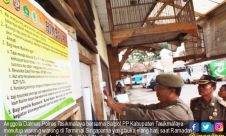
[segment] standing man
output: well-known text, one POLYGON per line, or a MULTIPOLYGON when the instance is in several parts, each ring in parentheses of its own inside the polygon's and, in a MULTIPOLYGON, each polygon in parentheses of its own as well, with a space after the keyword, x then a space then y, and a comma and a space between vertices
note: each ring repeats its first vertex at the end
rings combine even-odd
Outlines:
POLYGON ((183 87, 183 82, 180 78, 175 75, 169 74, 162 74, 157 76, 156 81, 157 83, 156 92, 158 99, 160 102, 156 104, 146 105, 136 104, 132 104, 116 103, 109 95, 105 93, 107 97, 107 105, 117 112, 121 114, 122 119, 127 120, 174 120, 184 121, 187 123, 188 120, 193 120, 193 116, 191 111, 189 107, 182 102, 179 98, 181 90, 182 85, 183 87))
POLYGON ((199 94, 201 97, 194 98, 191 100, 190 107, 193 113, 194 119, 197 120, 223 120, 224 116, 225 118, 225 113, 224 107, 220 104, 218 102, 217 98, 213 96, 213 93, 216 89, 216 79, 213 77, 209 75, 203 75, 198 81, 198 88, 199 94))
POLYGON ((226 84, 222 85, 219 92, 218 93, 219 97, 220 97, 222 98, 218 99, 218 102, 221 104, 226 108, 226 84))
POLYGON ((115 94, 118 95, 116 94, 121 94, 122 84, 120 82, 119 80, 116 86, 116 89, 115 94))

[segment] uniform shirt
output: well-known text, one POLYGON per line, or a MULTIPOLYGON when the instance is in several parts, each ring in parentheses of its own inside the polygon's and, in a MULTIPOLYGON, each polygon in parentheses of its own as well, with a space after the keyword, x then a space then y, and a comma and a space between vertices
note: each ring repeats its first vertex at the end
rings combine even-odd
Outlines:
POLYGON ((128 104, 123 110, 122 119, 127 120, 176 120, 180 121, 187 120, 193 120, 193 116, 191 111, 189 107, 179 99, 172 103, 171 103, 164 107, 161 107, 159 103, 155 104, 148 105, 134 104, 128 104))
POLYGON ((216 98, 218 99, 218 102, 226 108, 226 100, 224 100, 220 97, 216 98))
POLYGON ((190 106, 193 113, 194 119, 197 120, 225 120, 226 115, 225 114, 225 107, 218 103, 218 101, 216 97, 212 97, 211 102, 209 104, 205 104, 203 98, 201 97, 196 97, 198 98, 193 98, 191 101, 190 106))

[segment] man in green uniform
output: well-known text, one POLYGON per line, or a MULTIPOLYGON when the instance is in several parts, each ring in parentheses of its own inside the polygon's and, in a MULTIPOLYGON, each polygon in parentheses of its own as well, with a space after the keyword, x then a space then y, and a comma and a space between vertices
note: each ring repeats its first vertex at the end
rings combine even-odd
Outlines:
POLYGON ((215 91, 216 87, 216 79, 213 77, 209 75, 203 75, 197 83, 198 83, 198 90, 201 97, 194 98, 191 100, 190 107, 193 113, 194 119, 197 120, 221 120, 225 119, 225 108, 220 104, 215 96, 213 96, 213 92, 215 91))
POLYGON ((122 114, 122 119, 127 120, 179 120, 184 121, 193 120, 193 116, 191 111, 190 108, 179 99, 181 88, 183 85, 183 81, 178 77, 174 75, 170 74, 162 74, 157 76, 156 81, 157 83, 156 92, 158 99, 160 102, 156 104, 147 105, 135 104, 130 104, 118 103, 113 100, 109 95, 105 93, 107 97, 106 101, 108 106, 110 107, 118 113, 122 114))

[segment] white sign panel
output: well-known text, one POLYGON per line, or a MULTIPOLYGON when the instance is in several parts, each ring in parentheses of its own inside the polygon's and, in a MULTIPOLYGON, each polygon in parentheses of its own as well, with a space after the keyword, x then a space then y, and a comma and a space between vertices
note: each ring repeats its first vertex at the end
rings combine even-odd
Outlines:
POLYGON ((51 119, 75 103, 75 92, 72 91, 71 74, 70 62, 69 62, 67 34, 61 27, 40 8, 35 2, 26 0, 10 0, 1 0, 0 3, 0 50, 0 64, 1 68, 0 75, 1 80, 0 87, 0 113, 0 119, 7 120, 38 120, 51 119))

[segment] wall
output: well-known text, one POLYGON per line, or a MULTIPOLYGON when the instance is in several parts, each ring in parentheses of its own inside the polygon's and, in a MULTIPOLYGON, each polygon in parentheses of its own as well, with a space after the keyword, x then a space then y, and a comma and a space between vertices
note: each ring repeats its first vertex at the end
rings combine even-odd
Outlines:
MULTIPOLYGON (((68 30, 71 37, 75 40, 78 47, 79 57, 79 61, 85 64, 90 66, 91 72, 91 76, 93 96, 95 110, 97 120, 102 120, 104 119, 103 105, 102 95, 100 87, 100 82, 103 80, 100 80, 100 74, 101 72, 99 64, 99 55, 91 52, 83 46, 78 42, 76 40, 76 33, 74 28, 58 20, 58 21, 64 28, 68 30)), ((81 116, 81 120, 85 119, 85 113, 83 100, 84 102, 85 100, 84 96, 80 97, 77 101, 80 107, 81 116)), ((80 82, 79 80, 79 84, 80 86, 82 82, 79 76, 80 82)), ((82 77, 84 74, 80 73, 82 77)))
POLYGON ((71 67, 69 68, 71 68, 72 82, 73 85, 72 86, 73 90, 77 91, 76 92, 75 100, 76 99, 77 99, 81 97, 82 95, 81 86, 80 88, 81 84, 81 79, 79 63, 79 59, 78 44, 71 36, 68 36, 68 42, 71 44, 68 44, 69 56, 70 63, 71 67))
MULTIPOLYGON (((95 18, 95 29, 97 44, 98 54, 95 54, 86 49, 86 48, 79 43, 77 43, 78 45, 79 57, 79 61, 90 66, 92 82, 92 87, 95 111, 96 116, 97 120, 101 120, 106 119, 105 108, 103 107, 104 105, 102 89, 101 87, 103 79, 102 78, 102 72, 101 68, 100 57, 102 58, 105 64, 109 67, 108 56, 107 54, 106 43, 104 39, 102 30, 101 29, 99 20, 94 2, 94 1, 91 0, 90 3, 91 2, 95 18)), ((65 29, 67 29, 75 41, 76 39, 75 29, 70 26, 66 25, 66 24, 61 22, 65 29)), ((84 109, 84 107, 82 107, 82 99, 86 99, 83 97, 81 97, 78 101, 78 102, 81 107, 81 109, 84 109)), ((85 114, 84 113, 84 110, 81 110, 81 115, 85 114)), ((85 75, 81 73, 81 77, 85 75)), ((84 119, 84 116, 82 116, 81 119, 84 119)))
MULTIPOLYGON (((101 58, 103 61, 107 66, 109 69, 109 63, 108 59, 107 48, 106 41, 105 41, 102 29, 100 25, 100 23, 96 7, 94 1, 95 0, 90 0, 92 7, 95 19, 95 21, 94 21, 96 29, 95 29, 97 44, 98 54, 96 56, 97 63, 98 73, 95 74, 98 74, 99 83, 101 91, 97 93, 96 94, 97 96, 99 93, 100 97, 99 95, 100 100, 99 104, 101 104, 103 113, 102 117, 104 118, 102 119, 107 119, 107 115, 106 112, 107 107, 108 106, 104 105, 103 98, 103 92, 102 92, 104 84, 103 83, 104 81, 102 73, 103 71, 101 67, 101 58)), ((110 78, 110 74, 109 72, 109 76, 110 78)), ((110 89, 111 91, 111 88, 107 88, 110 89)), ((94 99, 95 97, 95 95, 94 94, 94 99)), ((110 83, 111 85, 111 80, 110 83)), ((107 82, 106 84, 108 84, 107 82)))
POLYGON ((206 49, 206 53, 207 57, 211 57, 213 56, 225 54, 226 50, 226 19, 225 21, 226 15, 226 5, 224 5, 224 6, 217 9, 207 15, 207 17, 201 20, 199 20, 198 24, 203 27, 204 34, 204 38, 206 49))
POLYGON ((100 24, 99 18, 98 17, 97 10, 94 3, 94 0, 91 0, 91 2, 95 18, 95 23, 94 21, 96 29, 95 30, 96 33, 97 47, 99 55, 100 55, 108 67, 109 67, 108 57, 106 44, 103 34, 100 24))
POLYGON ((81 80, 81 86, 83 94, 83 96, 85 100, 82 102, 84 102, 85 114, 86 120, 92 120, 92 113, 91 106, 93 107, 94 105, 92 83, 92 79, 90 66, 81 62, 80 63, 80 73, 82 73, 81 80))

